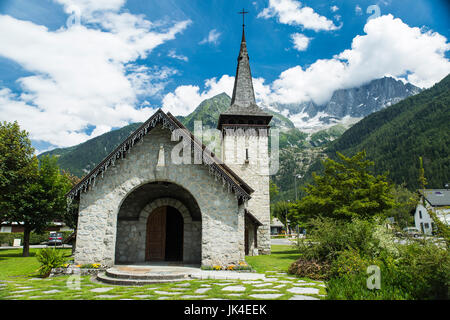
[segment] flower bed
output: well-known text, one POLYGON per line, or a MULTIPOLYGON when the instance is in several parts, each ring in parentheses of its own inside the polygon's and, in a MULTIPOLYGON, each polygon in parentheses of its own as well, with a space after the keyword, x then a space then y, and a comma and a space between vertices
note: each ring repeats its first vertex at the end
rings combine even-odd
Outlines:
POLYGON ((203 270, 207 270, 220 271, 218 270, 224 271, 228 271, 247 272, 256 272, 245 262, 239 262, 238 264, 234 265, 235 264, 225 265, 213 265, 201 266, 202 271, 203 270))

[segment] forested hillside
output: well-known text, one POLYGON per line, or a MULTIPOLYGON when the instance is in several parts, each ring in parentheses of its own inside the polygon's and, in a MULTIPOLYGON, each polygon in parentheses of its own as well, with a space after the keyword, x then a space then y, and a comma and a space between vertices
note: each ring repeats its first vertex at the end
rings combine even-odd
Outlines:
POLYGON ((419 157, 423 157, 425 172, 429 188, 441 188, 443 184, 450 181, 450 75, 431 88, 378 112, 372 114, 363 119, 348 130, 327 148, 326 153, 333 158, 337 150, 346 155, 351 155, 365 148, 368 158, 374 161, 376 173, 382 173, 388 170, 390 179, 399 184, 405 182, 409 189, 413 190, 419 187, 417 179, 419 170, 419 157))

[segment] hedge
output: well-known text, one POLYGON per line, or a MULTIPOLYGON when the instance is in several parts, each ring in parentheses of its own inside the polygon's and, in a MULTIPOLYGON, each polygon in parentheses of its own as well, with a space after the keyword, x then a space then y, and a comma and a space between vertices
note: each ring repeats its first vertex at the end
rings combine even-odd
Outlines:
MULTIPOLYGON (((21 245, 23 245, 23 242, 24 236, 23 232, 19 232, 15 233, 0 233, 0 246, 6 244, 11 247, 13 244, 14 239, 21 239, 21 245)), ((30 244, 33 245, 40 244, 48 241, 49 233, 51 232, 44 232, 43 234, 39 234, 32 232, 31 231, 30 240, 30 244)), ((72 231, 58 231, 63 234, 63 239, 66 239, 71 233, 72 235, 72 231)))

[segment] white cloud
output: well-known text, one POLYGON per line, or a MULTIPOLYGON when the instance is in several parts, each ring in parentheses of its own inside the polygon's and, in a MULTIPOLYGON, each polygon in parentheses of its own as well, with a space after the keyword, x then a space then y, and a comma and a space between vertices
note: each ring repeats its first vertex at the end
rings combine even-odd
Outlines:
POLYGON ((311 39, 303 34, 299 33, 293 33, 295 34, 291 34, 291 38, 294 45, 294 48, 299 51, 305 51, 307 48, 311 39))
POLYGON ((334 25, 333 21, 332 21, 327 18, 316 13, 311 7, 303 6, 299 1, 293 0, 269 0, 269 6, 259 13, 258 17, 264 18, 269 19, 267 18, 277 17, 280 23, 296 26, 301 26, 306 29, 310 29, 315 31, 319 31, 323 30, 328 31, 339 29, 340 27, 334 25))
POLYGON ((224 74, 217 82, 217 78, 212 78, 205 81, 205 90, 201 91, 199 86, 185 85, 177 87, 174 92, 167 94, 163 99, 162 105, 165 112, 170 112, 175 115, 185 116, 192 112, 202 101, 224 92, 231 96, 234 83, 234 78, 224 74))
POLYGON ((362 13, 362 8, 357 4, 355 7, 355 14, 358 15, 362 15, 363 11, 362 13))
POLYGON ((178 55, 175 50, 170 50, 168 54, 169 57, 180 60, 187 62, 188 61, 188 57, 187 57, 183 55, 178 55))
MULTIPOLYGON (((450 49, 447 39, 440 34, 409 27, 399 19, 395 19, 391 14, 368 21, 364 28, 365 34, 357 36, 353 39, 351 49, 346 50, 330 59, 319 59, 306 68, 296 66, 283 71, 273 83, 265 84, 264 78, 254 78, 253 81, 257 103, 271 108, 272 103, 296 103, 313 101, 319 105, 328 102, 335 90, 361 86, 369 81, 387 76, 402 78, 419 87, 430 87, 450 73, 450 61, 445 58, 445 52, 450 49)), ((164 109, 176 115, 186 115, 193 111, 202 101, 224 91, 231 96, 234 82, 234 78, 225 74, 218 82, 215 78, 205 81, 205 90, 201 91, 198 86, 186 85, 178 87, 174 92, 166 95, 163 100, 164 109)))
POLYGON ((204 44, 208 43, 216 45, 219 43, 219 38, 221 35, 222 34, 215 29, 212 29, 209 33, 207 37, 205 37, 201 42, 200 40, 199 44, 204 44))
POLYGON ((147 67, 134 63, 139 58, 145 58, 159 45, 173 39, 190 24, 189 20, 170 24, 150 22, 141 16, 118 12, 125 0, 80 1, 58 0, 69 13, 74 3, 81 10, 82 24, 67 28, 63 27, 56 31, 49 31, 46 27, 0 14, 0 30, 9 30, 0 34, 0 55, 16 62, 32 74, 18 79, 22 93, 18 95, 5 88, 0 88, 0 108, 1 120, 12 121, 17 120, 22 127, 29 131, 32 139, 46 142, 61 147, 77 144, 110 128, 124 126, 130 122, 146 120, 153 112, 151 107, 135 108, 140 95, 158 95, 163 90, 170 78, 177 71, 163 66, 147 67), (90 136, 85 133, 87 127, 95 127, 90 136))
POLYGON ((330 7, 330 10, 333 12, 335 12, 339 10, 339 9, 340 8, 335 5, 334 5, 330 7))
POLYGON ((450 61, 445 58, 445 53, 450 47, 445 37, 431 31, 423 32, 418 27, 411 28, 399 19, 394 19, 393 15, 386 15, 368 21, 364 28, 365 35, 356 36, 353 40, 351 49, 346 50, 331 59, 322 59, 318 60, 305 69, 299 66, 288 69, 281 73, 279 78, 271 84, 272 92, 268 102, 294 103, 312 100, 316 103, 321 104, 328 101, 335 90, 359 86, 372 80, 388 75, 405 78, 409 82, 420 87, 430 87, 450 73, 450 61))

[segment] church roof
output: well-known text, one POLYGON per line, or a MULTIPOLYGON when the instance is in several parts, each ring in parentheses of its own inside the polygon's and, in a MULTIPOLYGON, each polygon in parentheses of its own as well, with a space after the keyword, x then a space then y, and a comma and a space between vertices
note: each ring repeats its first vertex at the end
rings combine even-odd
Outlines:
POLYGON ((263 111, 256 103, 250 67, 249 58, 245 36, 244 28, 243 27, 242 37, 235 79, 231 103, 230 108, 220 115, 233 115, 256 116, 271 117, 273 116, 263 111))
POLYGON ((193 134, 170 113, 166 113, 159 109, 145 122, 127 138, 103 160, 88 174, 65 195, 71 199, 73 199, 83 191, 87 191, 90 186, 95 186, 96 179, 103 176, 107 169, 117 161, 125 157, 130 152, 131 148, 161 122, 164 128, 168 128, 172 131, 176 129, 181 129, 182 135, 191 141, 196 150, 203 151, 203 165, 208 165, 210 173, 223 180, 223 183, 228 185, 228 190, 235 192, 237 199, 250 200, 250 195, 254 190, 247 184, 235 173, 227 166, 224 164, 209 150, 199 140, 195 138, 193 134))

